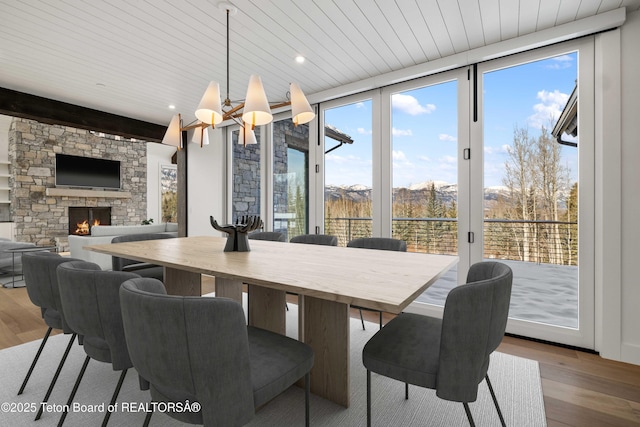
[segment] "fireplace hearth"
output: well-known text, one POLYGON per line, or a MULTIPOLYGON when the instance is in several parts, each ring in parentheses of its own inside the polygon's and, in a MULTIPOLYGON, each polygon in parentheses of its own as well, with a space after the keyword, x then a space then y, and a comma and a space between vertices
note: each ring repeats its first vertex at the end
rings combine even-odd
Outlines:
POLYGON ((111 225, 111 207, 69 207, 69 235, 91 235, 91 228, 96 225, 111 225))

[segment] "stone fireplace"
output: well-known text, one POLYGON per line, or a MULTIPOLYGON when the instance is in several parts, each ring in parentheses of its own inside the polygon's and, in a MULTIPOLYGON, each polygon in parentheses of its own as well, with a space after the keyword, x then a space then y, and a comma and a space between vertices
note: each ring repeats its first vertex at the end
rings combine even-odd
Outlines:
POLYGON ((68 230, 70 235, 91 235, 91 228, 96 225, 111 225, 111 207, 69 207, 68 210, 69 226, 68 230))
POLYGON ((26 119, 13 118, 9 132, 9 158, 11 162, 9 176, 11 219, 14 224, 15 240, 23 242, 30 242, 42 245, 55 245, 63 252, 68 245, 68 235, 75 231, 77 223, 89 218, 89 212, 79 221, 72 217, 74 208, 93 209, 91 215, 102 224, 119 225, 138 225, 147 215, 147 157, 146 142, 127 139, 112 135, 104 134, 57 125, 49 125, 26 119), (55 158, 56 153, 121 161, 121 188, 117 191, 109 191, 100 189, 55 187, 55 158), (104 217, 102 211, 105 207, 110 216, 104 217))

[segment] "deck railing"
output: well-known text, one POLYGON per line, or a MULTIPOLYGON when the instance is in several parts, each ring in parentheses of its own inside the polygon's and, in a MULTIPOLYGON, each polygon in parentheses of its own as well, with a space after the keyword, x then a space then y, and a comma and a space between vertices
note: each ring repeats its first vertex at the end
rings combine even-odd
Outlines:
MULTIPOLYGON (((511 220, 501 219, 484 219, 484 257, 489 258, 566 265, 577 265, 577 255, 578 235, 576 222, 511 220)), ((406 240, 409 251, 439 254, 457 254, 458 230, 457 218, 394 218, 392 222, 392 234, 394 238, 406 240)), ((372 218, 346 217, 348 218, 330 218, 325 221, 325 233, 338 236, 339 246, 344 246, 352 239, 360 237, 370 237, 372 233, 372 218)))

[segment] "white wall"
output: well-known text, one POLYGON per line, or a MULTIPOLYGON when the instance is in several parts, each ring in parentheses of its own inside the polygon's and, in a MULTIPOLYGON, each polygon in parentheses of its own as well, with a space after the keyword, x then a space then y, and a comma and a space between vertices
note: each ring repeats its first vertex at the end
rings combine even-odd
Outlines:
POLYGON ((188 157, 188 236, 207 235, 220 236, 221 233, 213 229, 208 218, 212 216, 221 224, 226 223, 227 219, 225 213, 226 177, 226 152, 222 130, 208 128, 210 144, 201 148, 198 144, 190 143, 187 149, 188 157))
POLYGON ((4 162, 8 161, 8 145, 9 147, 8 134, 10 125, 13 118, 10 116, 0 115, 0 161, 4 162))
MULTIPOLYGON (((622 280, 621 299, 621 355, 620 360, 640 365, 640 275, 636 269, 640 252, 640 199, 638 188, 640 184, 640 121, 637 116, 640 109, 640 57, 638 53, 638 44, 640 40, 640 10, 629 15, 621 31, 621 85, 623 89, 621 99, 622 109, 621 126, 621 234, 620 238, 621 254, 621 276, 622 280)), ((620 173, 613 169, 610 173, 620 173)))
POLYGON ((172 155, 177 151, 175 147, 154 143, 147 143, 147 219, 152 218, 156 224, 162 222, 160 198, 160 191, 159 174, 161 165, 170 165, 172 155))

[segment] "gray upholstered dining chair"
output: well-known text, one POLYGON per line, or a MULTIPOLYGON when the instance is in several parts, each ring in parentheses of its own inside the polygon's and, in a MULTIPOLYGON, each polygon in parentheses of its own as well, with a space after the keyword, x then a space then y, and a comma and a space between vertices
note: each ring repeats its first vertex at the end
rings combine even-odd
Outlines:
MULTIPOLYGON (((151 277, 162 281, 164 278, 164 268, 157 265, 128 259, 114 256, 112 258, 112 269, 115 271, 124 271, 133 272, 143 277, 151 277)), ((111 243, 116 243, 140 241, 173 238, 173 235, 161 233, 143 233, 139 234, 134 234, 117 236, 112 239, 111 243)))
MULTIPOLYGON (((58 283, 63 310, 70 326, 78 333, 84 335, 83 346, 86 356, 65 408, 69 407, 72 403, 90 359, 111 364, 114 371, 122 371, 111 400, 110 407, 114 405, 127 372, 132 366, 125 339, 120 308, 119 288, 122 283, 128 279, 141 277, 134 273, 102 270, 98 264, 84 261, 73 261, 60 264, 57 269, 58 283)), ((68 413, 64 409, 58 425, 62 425, 68 413)), ((106 426, 111 413, 106 411, 102 425, 106 426)))
POLYGON ((468 403, 476 401, 479 383, 485 378, 502 425, 506 425, 487 372, 491 354, 499 345, 504 335, 508 316, 512 284, 512 271, 507 265, 497 262, 481 262, 471 266, 467 278, 467 283, 451 290, 445 302, 443 318, 439 319, 415 314, 403 313, 392 320, 369 340, 363 350, 363 363, 367 370, 367 425, 371 426, 371 371, 406 383, 405 398, 408 398, 408 384, 437 390, 435 395, 446 400, 462 402, 470 425, 475 426, 468 403))
POLYGON ((253 232, 248 235, 248 239, 257 240, 275 241, 280 242, 286 242, 286 237, 283 233, 279 232, 267 231, 259 231, 257 232, 253 232))
MULTIPOLYGON (((301 378, 305 377, 305 421, 309 426, 309 373, 313 365, 314 356, 310 346, 282 335, 246 325, 243 309, 239 303, 225 298, 209 298, 166 295, 164 285, 158 280, 147 278, 127 280, 121 287, 120 293, 125 335, 134 367, 150 385, 152 402, 163 402, 169 406, 171 402, 199 402, 199 411, 165 412, 171 417, 186 423, 231 427, 244 425, 254 417, 255 409, 267 403, 301 378)), ((152 412, 148 412, 145 422, 147 426, 152 412)))
MULTIPOLYGON (((396 251, 407 252, 407 245, 405 241, 399 239, 378 237, 364 237, 353 239, 347 243, 347 247, 356 248, 396 251)), ((351 306, 354 308, 358 308, 361 320, 363 330, 365 330, 365 326, 363 318, 362 310, 375 311, 379 313, 379 327, 382 328, 383 324, 382 315, 382 311, 356 306, 351 306)))
POLYGON ((311 244, 331 246, 338 246, 338 241, 337 237, 332 235, 318 234, 303 234, 301 235, 295 236, 290 239, 290 243, 296 243, 311 244))
MULTIPOLYGON (((28 295, 33 304, 40 307, 43 319, 48 327, 41 344, 33 360, 17 395, 22 394, 28 382, 50 334, 53 329, 62 330, 64 334, 72 334, 70 339, 44 397, 41 402, 47 402, 51 394, 67 358, 77 334, 68 324, 64 315, 60 298, 56 270, 59 264, 74 260, 49 251, 31 252, 22 255, 23 274, 28 295)), ((40 405, 35 419, 38 420, 41 416, 44 405, 40 405)), ((81 343, 81 337, 77 340, 81 343)))

